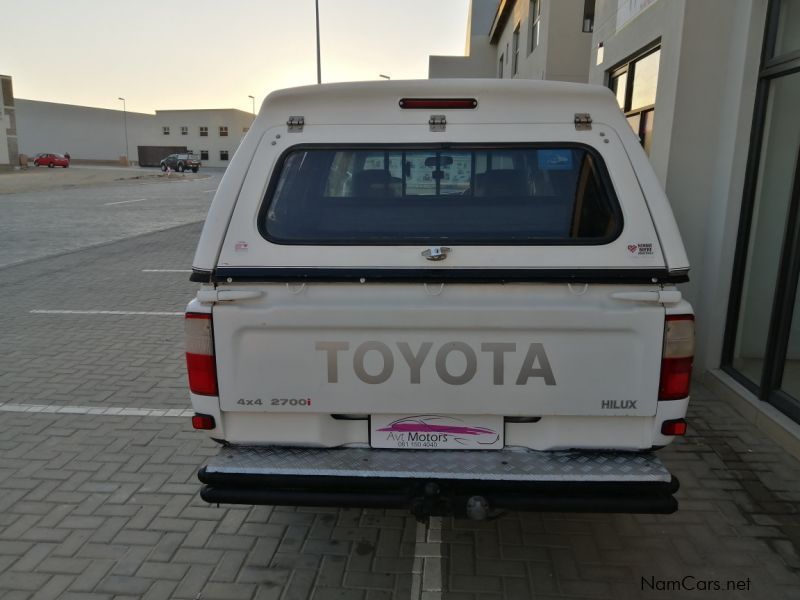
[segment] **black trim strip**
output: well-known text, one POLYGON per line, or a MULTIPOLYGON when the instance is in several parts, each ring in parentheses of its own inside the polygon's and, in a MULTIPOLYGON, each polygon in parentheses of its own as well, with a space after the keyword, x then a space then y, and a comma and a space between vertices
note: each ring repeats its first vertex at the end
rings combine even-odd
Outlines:
MULTIPOLYGON (((634 283, 642 284, 663 283, 684 283, 690 280, 687 271, 670 272, 663 269, 492 269, 476 268, 472 269, 456 268, 451 269, 411 268, 369 268, 365 269, 349 268, 307 268, 303 267, 289 268, 265 267, 224 267, 216 270, 211 279, 214 283, 255 282, 317 282, 322 283, 343 282, 364 283, 368 282, 391 283, 429 282, 434 283, 515 283, 519 282, 542 283, 609 283, 613 284, 634 283)), ((207 272, 197 272, 202 274, 209 282, 207 272)), ((197 280, 193 272, 192 281, 197 280)))
POLYGON ((213 271, 204 270, 193 268, 189 279, 193 282, 204 283, 213 283, 213 271))

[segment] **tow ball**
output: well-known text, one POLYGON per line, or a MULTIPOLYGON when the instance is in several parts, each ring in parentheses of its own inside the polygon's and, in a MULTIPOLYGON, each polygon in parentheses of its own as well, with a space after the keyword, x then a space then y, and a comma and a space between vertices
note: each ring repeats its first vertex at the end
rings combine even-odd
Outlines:
POLYGON ((454 514, 464 516, 472 520, 485 520, 489 518, 491 513, 491 508, 487 499, 482 496, 477 495, 466 497, 450 497, 446 494, 442 494, 441 486, 436 481, 428 481, 418 490, 418 494, 411 499, 411 511, 419 521, 423 521, 432 516, 442 516, 454 514))
POLYGON ((484 520, 488 519, 490 507, 488 502, 483 496, 471 496, 466 503, 466 516, 472 520, 484 520))

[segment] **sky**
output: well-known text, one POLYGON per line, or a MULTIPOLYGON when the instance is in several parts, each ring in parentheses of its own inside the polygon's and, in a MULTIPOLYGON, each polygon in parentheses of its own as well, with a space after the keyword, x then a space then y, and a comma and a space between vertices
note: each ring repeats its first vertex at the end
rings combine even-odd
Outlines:
MULTIPOLYGON (((124 96, 129 111, 152 113, 157 109, 237 108, 251 111, 250 94, 256 97, 256 109, 271 90, 316 83, 316 60, 314 0, 100 0, 38 1, 0 0, 0 73, 13 77, 14 95, 19 98, 119 109, 124 96)), ((427 79, 428 55, 464 55, 469 0, 319 0, 323 82, 376 80, 381 73, 395 79, 427 79)))

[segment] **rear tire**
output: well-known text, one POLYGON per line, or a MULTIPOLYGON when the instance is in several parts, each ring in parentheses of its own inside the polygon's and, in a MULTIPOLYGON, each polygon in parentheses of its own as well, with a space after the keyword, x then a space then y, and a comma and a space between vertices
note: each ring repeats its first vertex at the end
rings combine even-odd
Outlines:
POLYGON ((178 163, 177 167, 177 171, 182 173, 183 172, 185 171, 185 167, 184 167, 183 163, 178 163))
POLYGON ((193 167, 195 168, 192 168, 192 172, 195 173, 199 172, 197 167, 193 167))

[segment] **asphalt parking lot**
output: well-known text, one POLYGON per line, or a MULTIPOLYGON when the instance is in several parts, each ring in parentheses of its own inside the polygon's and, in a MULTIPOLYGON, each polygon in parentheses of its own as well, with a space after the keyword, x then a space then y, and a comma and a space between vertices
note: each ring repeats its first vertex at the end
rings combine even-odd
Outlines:
POLYGON ((187 276, 201 225, 219 176, 184 182, 108 183, 0 195, 0 272, 5 283, 0 290, 0 419, 0 597, 4 599, 332 599, 446 598, 452 600, 552 598, 800 598, 800 465, 719 399, 696 385, 688 436, 660 454, 682 483, 679 512, 669 516, 507 513, 485 523, 438 518, 423 526, 400 511, 307 509, 205 505, 199 498, 195 471, 218 447, 191 429, 183 368, 183 322, 180 314, 196 289, 187 276))

